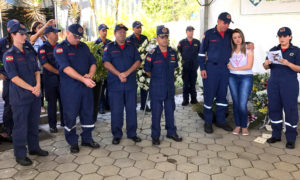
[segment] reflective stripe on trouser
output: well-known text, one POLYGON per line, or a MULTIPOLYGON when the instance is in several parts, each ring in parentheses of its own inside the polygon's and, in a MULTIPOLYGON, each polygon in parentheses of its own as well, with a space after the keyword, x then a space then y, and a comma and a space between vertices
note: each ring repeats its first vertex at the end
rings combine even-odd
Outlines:
POLYGON ((222 66, 221 67, 215 66, 211 64, 207 64, 207 79, 203 79, 204 91, 204 118, 207 123, 212 123, 213 115, 212 110, 212 106, 214 98, 216 97, 216 119, 218 124, 222 124, 226 123, 226 119, 225 118, 227 110, 227 98, 226 100, 228 85, 228 81, 229 73, 227 68, 222 66), (217 69, 212 69, 215 68, 217 69), (222 69, 225 68, 227 69, 222 69))
POLYGON ((287 82, 286 79, 274 78, 271 77, 268 84, 268 97, 269 105, 268 103, 269 111, 269 116, 271 120, 272 129, 273 129, 272 133, 272 137, 281 138, 282 126, 282 122, 280 122, 283 118, 282 113, 283 109, 285 113, 285 121, 286 131, 285 133, 287 142, 295 142, 297 134, 298 114, 298 100, 297 102, 299 91, 298 79, 291 79, 287 82))
POLYGON ((88 143, 92 141, 92 131, 95 127, 85 127, 83 126, 89 125, 93 125, 93 90, 83 85, 71 92, 69 92, 71 88, 65 89, 61 88, 61 95, 64 114, 65 128, 65 137, 68 143, 68 144, 73 145, 78 144, 78 136, 76 133, 76 119, 79 114, 80 119, 80 123, 83 125, 82 130, 81 136, 83 144, 84 143, 88 143))

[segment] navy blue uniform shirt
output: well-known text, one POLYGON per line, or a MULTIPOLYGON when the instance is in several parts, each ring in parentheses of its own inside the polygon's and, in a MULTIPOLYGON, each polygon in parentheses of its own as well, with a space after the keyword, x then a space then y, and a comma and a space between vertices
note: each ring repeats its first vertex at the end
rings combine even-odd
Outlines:
MULTIPOLYGON (((103 42, 102 41, 100 37, 95 41, 95 44, 99 44, 103 42)), ((113 42, 111 40, 107 39, 106 40, 104 44, 105 47, 108 43, 113 42)))
POLYGON ((147 72, 151 72, 150 91, 151 99, 158 99, 163 100, 166 98, 174 98, 175 92, 175 87, 174 83, 175 79, 174 74, 175 70, 178 66, 178 61, 176 51, 169 47, 168 46, 167 53, 167 57, 165 58, 162 53, 158 45, 154 50, 154 52, 151 52, 147 54, 145 62, 144 69, 147 72))
MULTIPOLYGON (((3 56, 5 52, 9 49, 10 49, 9 44, 7 38, 8 37, 4 37, 0 39, 0 57, 3 64, 3 56)), ((4 65, 3 67, 0 67, 0 73, 6 76, 7 78, 7 75, 4 69, 4 65)), ((27 45, 28 47, 33 49, 32 45, 29 43, 30 42, 26 40, 25 43, 26 47, 27 45)))
MULTIPOLYGON (((294 71, 290 68, 284 65, 276 64, 270 64, 271 74, 272 77, 281 78, 286 78, 284 79, 292 78, 296 78, 297 80, 297 72, 294 71)), ((285 59, 294 64, 300 66, 300 49, 297 47, 290 44, 289 48, 287 49, 283 52, 282 53, 283 59, 285 59)), ((282 51, 280 45, 279 45, 270 49, 270 51, 275 51, 280 50, 282 51)))
MULTIPOLYGON (((102 60, 104 62, 109 62, 120 72, 124 72, 128 70, 136 61, 140 61, 142 59, 141 58, 137 49, 132 43, 125 42, 125 45, 123 51, 118 44, 114 41, 114 42, 110 43, 105 47, 102 60)), ((118 77, 109 71, 108 73, 107 79, 108 83, 108 87, 110 91, 132 90, 137 88, 136 77, 136 72, 131 73, 127 78, 127 81, 123 84, 118 77)))
POLYGON ((135 34, 133 34, 129 36, 126 38, 127 43, 128 42, 132 43, 137 47, 135 48, 139 48, 141 44, 143 44, 145 40, 148 40, 147 37, 141 34, 140 37, 140 39, 137 38, 135 34))
POLYGON ((198 54, 200 49, 200 41, 196 39, 193 39, 191 44, 187 38, 186 38, 182 40, 181 40, 178 45, 178 50, 181 54, 182 58, 184 62, 193 61, 197 61, 198 54))
MULTIPOLYGON (((11 79, 17 76, 32 86, 35 86, 36 84, 35 72, 39 72, 40 70, 37 63, 36 58, 36 54, 34 50, 28 46, 24 44, 23 48, 24 52, 24 55, 17 47, 13 46, 6 52, 4 53, 3 57, 4 67, 9 79, 11 79)), ((30 91, 22 88, 13 83, 10 83, 10 91, 9 96, 11 105, 23 105, 31 103, 37 97, 30 91)))
POLYGON ((206 31, 203 37, 198 56, 198 61, 201 70, 206 70, 205 63, 222 64, 227 65, 231 56, 231 47, 232 29, 228 29, 225 33, 223 38, 217 30, 217 28, 216 27, 206 31), (207 63, 205 57, 207 54, 207 58, 208 56, 207 63))
MULTIPOLYGON (((47 40, 43 45, 39 47, 38 52, 38 57, 40 61, 40 62, 43 66, 45 63, 48 63, 55 68, 58 69, 58 66, 56 62, 53 54, 54 48, 47 40)), ((43 72, 45 80, 45 85, 49 87, 58 87, 59 85, 59 75, 49 71, 45 68, 44 67, 44 72, 43 72)))
POLYGON ((58 44, 54 50, 54 57, 58 66, 59 71, 60 75, 60 84, 64 86, 65 87, 74 88, 78 87, 82 85, 82 82, 72 78, 63 72, 64 69, 69 66, 73 68, 76 72, 83 76, 89 73, 90 67, 94 64, 96 64, 96 60, 85 43, 81 42, 77 45, 71 45, 65 38, 65 40, 58 44))

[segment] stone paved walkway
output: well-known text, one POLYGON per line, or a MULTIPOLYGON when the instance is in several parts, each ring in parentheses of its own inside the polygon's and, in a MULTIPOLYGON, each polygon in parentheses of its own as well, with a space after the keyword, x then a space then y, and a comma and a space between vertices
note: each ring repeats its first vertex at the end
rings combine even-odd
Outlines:
MULTIPOLYGON (((108 113, 103 116, 99 116, 94 133, 94 139, 101 144, 101 148, 97 150, 93 150, 84 147, 80 147, 80 154, 69 154, 69 147, 65 141, 62 128, 53 138, 46 140, 40 142, 42 148, 48 150, 51 154, 47 157, 43 157, 29 156, 34 160, 34 164, 29 167, 22 167, 15 162, 12 150, 5 151, 0 153, 0 179, 39 179, 43 180, 54 179, 70 180, 83 179, 89 179, 93 180, 100 179, 112 180, 125 179, 140 180, 144 179, 197 180, 204 180, 208 179, 219 180, 228 180, 235 179, 239 180, 254 179, 300 179, 300 143, 298 138, 295 150, 288 150, 284 148, 285 141, 277 143, 273 145, 256 143, 252 141, 266 131, 252 130, 250 136, 237 136, 219 129, 215 128, 215 133, 211 135, 205 134, 202 127, 204 122, 192 110, 192 106, 184 107, 180 106, 181 98, 179 94, 176 99, 177 106, 175 114, 178 133, 184 137, 183 142, 177 143, 165 138, 166 133, 163 126, 162 135, 163 133, 161 146, 152 146, 150 135, 150 114, 146 115, 146 122, 143 130, 138 134, 144 141, 136 144, 124 137, 119 145, 111 145, 112 136, 110 130, 110 114, 108 113)), ((141 122, 142 112, 138 111, 139 126, 141 122)), ((41 127, 47 130, 47 124, 41 127)))

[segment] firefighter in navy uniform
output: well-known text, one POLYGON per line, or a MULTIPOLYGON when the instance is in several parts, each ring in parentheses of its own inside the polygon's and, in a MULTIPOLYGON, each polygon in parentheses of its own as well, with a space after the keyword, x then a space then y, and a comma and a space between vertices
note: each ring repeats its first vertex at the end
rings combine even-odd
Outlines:
POLYGON ((189 104, 189 96, 191 96, 191 104, 194 104, 198 103, 197 98, 196 87, 197 75, 197 71, 199 67, 199 65, 197 61, 198 54, 200 47, 200 41, 196 39, 193 38, 194 28, 195 27, 189 26, 186 29, 187 38, 184 39, 180 41, 177 48, 178 50, 181 54, 183 62, 182 76, 183 84, 183 99, 182 106, 185 106, 189 104))
POLYGON ((121 139, 123 135, 122 129, 123 125, 123 113, 125 107, 126 113, 126 123, 127 137, 135 142, 141 142, 141 139, 138 137, 136 132, 137 128, 136 96, 137 94, 136 69, 140 66, 141 60, 140 56, 136 47, 131 43, 126 42, 126 32, 128 28, 122 24, 117 24, 114 29, 115 41, 109 44, 105 47, 103 57, 104 67, 109 70, 107 79, 108 85, 109 97, 111 112, 111 129, 113 136, 112 144, 119 144, 121 139))
POLYGON ((166 126, 167 134, 167 138, 174 139, 172 140, 179 142, 183 139, 176 133, 177 129, 175 125, 174 110, 175 112, 175 84, 174 86, 175 77, 174 76, 175 70, 178 66, 176 51, 169 47, 169 30, 162 25, 157 27, 157 38, 158 46, 150 52, 148 54, 146 57, 144 70, 147 74, 151 78, 149 91, 150 91, 151 104, 152 110, 152 126, 151 130, 152 144, 155 145, 160 145, 161 125, 160 126, 162 110, 164 109, 165 113, 166 126))
POLYGON ((278 30, 277 35, 279 39, 280 44, 274 47, 269 51, 281 51, 282 53, 283 59, 279 60, 280 64, 273 63, 271 60, 266 59, 263 65, 265 69, 270 69, 271 71, 270 79, 268 81, 268 85, 267 89, 268 93, 268 105, 269 117, 271 121, 272 130, 272 137, 267 140, 268 143, 274 143, 281 140, 281 136, 283 123, 282 109, 285 113, 285 125, 286 129, 285 133, 286 139, 286 148, 293 149, 295 148, 295 143, 297 135, 297 126, 299 117, 298 114, 298 106, 299 84, 297 77, 297 72, 300 72, 300 49, 291 43, 292 37, 292 33, 289 27, 283 27, 278 30))
POLYGON ((59 102, 61 126, 64 127, 63 113, 63 107, 61 103, 60 93, 59 86, 59 75, 58 66, 55 60, 53 53, 55 46, 56 48, 58 38, 58 34, 57 33, 61 31, 57 29, 52 26, 49 26, 45 28, 44 34, 47 38, 47 40, 38 50, 38 55, 40 62, 44 69, 45 91, 45 93, 46 99, 48 103, 48 121, 51 133, 56 133, 58 132, 57 127, 57 101, 59 102))
MULTIPOLYGON (((94 121, 97 116, 98 112, 98 109, 100 114, 104 114, 105 112, 105 110, 109 110, 110 109, 109 105, 108 94, 107 83, 107 79, 105 79, 103 84, 102 87, 102 89, 100 86, 100 81, 98 84, 96 81, 96 87, 93 89, 94 93, 94 121), (100 88, 101 88, 101 94, 100 93, 100 88)), ((110 29, 104 24, 100 24, 98 27, 99 37, 95 42, 95 44, 98 44, 103 43, 103 49, 109 42, 110 44, 111 40, 107 39, 107 29, 110 29)))
POLYGON ((67 38, 59 44, 58 44, 54 50, 54 56, 59 68, 60 82, 60 91, 63 108, 65 127, 65 136, 68 143, 71 147, 70 148, 71 153, 79 153, 78 136, 76 133, 76 118, 79 114, 82 129, 81 138, 82 140, 81 145, 90 147, 95 149, 100 147, 98 143, 93 140, 92 135, 92 130, 94 129, 93 114, 93 92, 92 88, 95 87, 95 83, 92 78, 96 70, 96 60, 85 43, 80 41, 83 35, 83 29, 81 25, 77 24, 73 24, 68 27, 67 38))
POLYGON ((206 31, 203 37, 200 49, 198 56, 198 62, 200 66, 204 89, 204 121, 205 119, 204 129, 206 133, 213 133, 212 122, 213 116, 212 109, 214 98, 216 98, 216 126, 222 128, 227 131, 232 131, 233 129, 227 124, 226 119, 226 114, 228 105, 226 97, 229 81, 229 71, 227 65, 231 56, 231 47, 232 29, 229 29, 229 25, 232 21, 231 20, 231 16, 228 12, 224 12, 219 15, 217 24, 215 28, 210 29, 206 31))
MULTIPOLYGON (((146 41, 148 41, 148 38, 144 35, 140 34, 142 33, 142 28, 143 24, 139 21, 134 21, 132 25, 133 30, 133 34, 127 37, 126 41, 129 42, 133 43, 136 47, 137 49, 146 41)), ((144 110, 146 107, 146 111, 148 112, 151 112, 151 110, 146 103, 146 102, 148 91, 141 88, 140 89, 140 95, 141 105, 140 110, 144 110)))
POLYGON ((16 160, 20 165, 27 166, 32 164, 32 162, 27 156, 27 151, 26 144, 28 144, 29 155, 47 156, 48 152, 41 149, 39 145, 39 140, 38 129, 40 117, 40 110, 41 102, 40 97, 41 93, 40 80, 40 74, 36 58, 36 54, 33 49, 25 44, 27 29, 21 23, 14 23, 9 31, 10 35, 13 40, 13 46, 8 51, 4 53, 3 59, 5 71, 9 79, 11 79, 9 91, 10 101, 12 109, 14 125, 13 130, 13 139, 14 153, 16 160))

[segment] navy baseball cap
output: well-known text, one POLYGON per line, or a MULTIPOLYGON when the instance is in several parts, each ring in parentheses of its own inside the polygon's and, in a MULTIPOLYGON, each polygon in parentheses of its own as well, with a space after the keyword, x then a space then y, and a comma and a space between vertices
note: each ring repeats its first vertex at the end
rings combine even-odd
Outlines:
POLYGON ((14 19, 10 20, 7 22, 7 28, 11 28, 14 24, 20 22, 18 20, 14 19))
POLYGON ((107 26, 108 25, 102 24, 101 23, 98 27, 98 30, 109 29, 107 26))
POLYGON ((124 29, 126 32, 128 29, 125 25, 121 24, 117 24, 115 27, 114 32, 118 31, 116 30, 124 29))
POLYGON ((11 27, 9 31, 9 33, 19 33, 26 34, 28 31, 24 25, 18 22, 16 23, 14 23, 11 27))
POLYGON ((233 23, 232 19, 231 21, 231 16, 228 12, 225 12, 221 13, 218 17, 218 19, 222 20, 226 23, 231 23, 232 22, 233 23))
POLYGON ((83 29, 81 25, 79 24, 73 24, 69 26, 68 27, 68 31, 69 31, 73 34, 77 35, 81 37, 83 36, 83 29))
POLYGON ((161 35, 169 35, 169 29, 164 26, 165 25, 159 25, 161 26, 157 26, 157 28, 156 32, 158 36, 161 35))
POLYGON ((186 31, 190 31, 195 30, 193 26, 187 26, 186 31))
POLYGON ((132 25, 133 28, 138 27, 140 27, 144 25, 139 21, 134 21, 132 25))
POLYGON ((277 36, 288 36, 292 35, 291 29, 287 27, 283 27, 279 29, 277 33, 277 36))
POLYGON ((58 29, 50 25, 51 26, 47 26, 44 31, 44 34, 48 34, 48 33, 52 32, 56 33, 62 31, 58 29))

